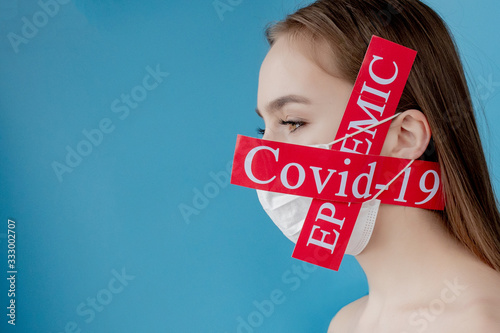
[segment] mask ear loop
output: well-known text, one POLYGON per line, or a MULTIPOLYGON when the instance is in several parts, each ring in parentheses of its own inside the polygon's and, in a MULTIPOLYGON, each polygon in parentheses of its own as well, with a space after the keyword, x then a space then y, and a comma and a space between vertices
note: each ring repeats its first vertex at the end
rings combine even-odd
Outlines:
POLYGON ((377 199, 382 192, 388 189, 391 184, 402 174, 410 167, 415 160, 416 159, 412 159, 398 174, 377 193, 371 200, 373 200, 377 199))
POLYGON ((401 112, 398 112, 392 116, 382 120, 381 121, 361 129, 353 133, 347 135, 341 138, 335 140, 327 144, 331 147, 332 145, 342 141, 373 128, 391 120, 395 118, 401 114, 401 112))

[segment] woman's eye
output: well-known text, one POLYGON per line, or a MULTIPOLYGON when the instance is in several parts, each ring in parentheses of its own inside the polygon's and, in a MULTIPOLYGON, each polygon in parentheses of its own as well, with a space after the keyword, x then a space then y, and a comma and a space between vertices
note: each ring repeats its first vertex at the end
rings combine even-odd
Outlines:
POLYGON ((265 129, 258 127, 256 130, 259 135, 264 135, 265 133, 265 129))
POLYGON ((280 124, 288 126, 288 128, 290 132, 294 132, 296 130, 300 127, 306 124, 305 123, 304 121, 297 121, 289 120, 291 121, 280 120, 280 124))

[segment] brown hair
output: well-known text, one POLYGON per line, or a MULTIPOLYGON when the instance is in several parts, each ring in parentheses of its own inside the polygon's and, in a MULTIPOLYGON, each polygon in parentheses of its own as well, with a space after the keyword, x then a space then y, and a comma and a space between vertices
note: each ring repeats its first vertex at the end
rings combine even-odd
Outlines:
POLYGON ((477 128, 471 99, 460 59, 453 40, 444 22, 433 10, 418 0, 320 0, 289 15, 284 20, 269 26, 265 33, 271 46, 279 36, 299 37, 312 42, 313 47, 322 44, 328 46, 342 77, 354 83, 372 34, 416 50, 418 53, 399 105, 399 110, 420 109, 426 116, 430 125, 433 139, 423 157, 428 160, 435 160, 440 163, 447 208, 441 214, 447 230, 481 260, 496 270, 500 272, 500 218, 477 128))

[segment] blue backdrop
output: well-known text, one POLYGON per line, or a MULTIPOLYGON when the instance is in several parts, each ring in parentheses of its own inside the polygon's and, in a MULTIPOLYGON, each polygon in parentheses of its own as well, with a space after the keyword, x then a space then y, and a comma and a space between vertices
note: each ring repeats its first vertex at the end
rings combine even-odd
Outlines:
MULTIPOLYGON (((0 0, 0 268, 0 332, 326 332, 330 319, 342 306, 367 293, 366 277, 353 257, 346 257, 339 272, 316 268, 291 258, 293 246, 264 214, 253 190, 228 185, 228 172, 237 133, 256 137, 255 128, 263 125, 254 112, 259 66, 268 49, 262 32, 267 23, 280 18, 307 2, 278 0, 226 0, 186 1, 50 0, 32 1, 0 0), (8 219, 15 221, 16 240, 15 327, 7 323, 8 289, 8 219)), ((498 38, 500 3, 494 0, 428 0, 429 4, 443 15, 455 35, 468 70, 470 85, 477 105, 482 134, 496 189, 500 185, 499 150, 500 67, 498 38)))

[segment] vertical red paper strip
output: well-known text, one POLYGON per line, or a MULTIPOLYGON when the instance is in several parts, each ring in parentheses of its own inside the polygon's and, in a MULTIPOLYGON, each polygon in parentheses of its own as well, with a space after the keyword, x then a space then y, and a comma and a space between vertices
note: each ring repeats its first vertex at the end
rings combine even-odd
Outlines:
MULTIPOLYGON (((416 55, 415 51, 373 35, 368 48, 335 139, 337 139, 389 117, 394 114, 416 55)), ((292 257, 312 263, 329 269, 338 270, 362 204, 320 201, 322 200, 313 200, 300 235, 294 250, 292 257)), ((390 121, 334 145, 332 149, 363 154, 380 154, 390 125, 390 121)))

